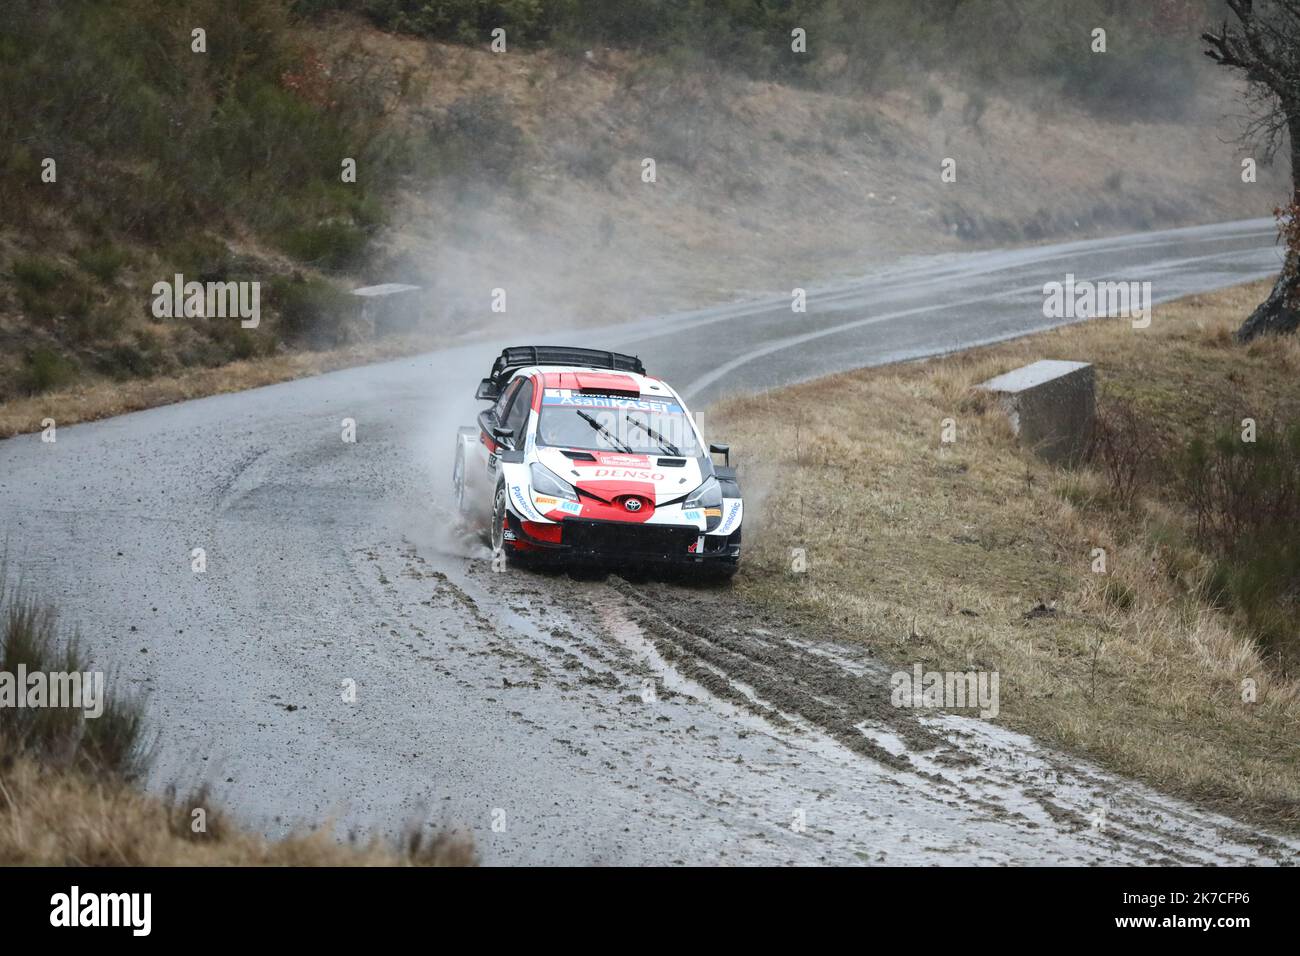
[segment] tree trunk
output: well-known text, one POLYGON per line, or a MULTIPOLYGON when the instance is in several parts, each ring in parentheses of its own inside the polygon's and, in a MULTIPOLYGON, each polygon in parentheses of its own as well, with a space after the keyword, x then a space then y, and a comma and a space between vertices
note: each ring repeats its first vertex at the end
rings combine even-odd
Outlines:
MULTIPOLYGON (((1244 343, 1264 334, 1283 334, 1295 332, 1300 326, 1300 250, 1288 249, 1283 269, 1267 299, 1257 307, 1236 333, 1236 341, 1244 343)), ((1300 112, 1294 105, 1287 110, 1293 192, 1290 214, 1300 213, 1300 112)))
POLYGON ((1300 311, 1293 306, 1300 301, 1300 279, 1290 265, 1279 277, 1267 299, 1261 303, 1237 331, 1235 336, 1238 342, 1244 343, 1264 334, 1282 334, 1294 332, 1300 327, 1300 311))

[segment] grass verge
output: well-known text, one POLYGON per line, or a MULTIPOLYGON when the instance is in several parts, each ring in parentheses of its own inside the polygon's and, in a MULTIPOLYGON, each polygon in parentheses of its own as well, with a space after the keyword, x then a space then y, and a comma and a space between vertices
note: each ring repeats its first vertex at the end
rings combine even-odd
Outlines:
POLYGON ((748 465, 747 495, 758 504, 747 567, 735 585, 750 601, 817 614, 847 639, 868 644, 888 660, 935 670, 997 670, 1001 681, 1001 721, 1118 772, 1242 819, 1291 831, 1300 830, 1300 686, 1294 673, 1296 657, 1264 642, 1246 617, 1212 598, 1217 558, 1196 535, 1196 516, 1178 492, 1172 464, 1193 442, 1255 420, 1300 421, 1300 342, 1285 338, 1236 347, 1230 333, 1268 288, 1254 284, 1159 306, 1150 329, 1135 330, 1121 320, 1097 320, 949 357, 834 376, 753 398, 734 398, 714 408, 711 425, 748 465), (1103 416, 1123 410, 1150 440, 1143 479, 1132 489, 1101 460, 1074 470, 1049 467, 1021 450, 1000 410, 971 386, 1042 357, 1088 361, 1096 365, 1103 416), (794 549, 805 549, 807 570, 794 573, 794 549), (956 425, 956 442, 941 441, 945 419, 956 425), (1096 548, 1106 550, 1106 573, 1095 572, 1096 548))

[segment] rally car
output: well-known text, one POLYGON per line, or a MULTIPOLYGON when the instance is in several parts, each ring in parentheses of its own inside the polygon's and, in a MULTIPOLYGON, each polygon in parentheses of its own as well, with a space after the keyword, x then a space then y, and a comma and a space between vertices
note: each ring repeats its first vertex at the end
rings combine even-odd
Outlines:
POLYGON ((492 403, 479 414, 477 426, 458 430, 453 477, 455 497, 463 518, 472 525, 486 525, 490 546, 512 562, 566 558, 610 564, 672 564, 690 566, 710 576, 730 577, 739 565, 743 503, 728 445, 705 445, 687 408, 669 384, 649 376, 636 356, 583 348, 528 346, 504 349, 478 387, 476 399, 492 403))

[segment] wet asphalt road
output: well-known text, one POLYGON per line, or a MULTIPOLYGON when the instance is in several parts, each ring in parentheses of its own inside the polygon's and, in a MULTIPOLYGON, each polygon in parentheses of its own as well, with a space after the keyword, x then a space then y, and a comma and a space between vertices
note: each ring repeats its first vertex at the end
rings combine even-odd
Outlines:
MULTIPOLYGON (((752 630, 731 635, 768 653, 718 658, 694 636, 646 625, 644 602, 615 583, 492 571, 483 546, 456 536, 445 504, 453 429, 473 420, 473 387, 509 340, 486 343, 61 429, 54 445, 29 435, 0 443, 0 534, 13 576, 50 598, 121 681, 148 694, 152 722, 162 733, 153 788, 209 782, 224 805, 272 834, 315 820, 394 831, 415 821, 471 832, 485 861, 494 863, 833 862, 1254 862, 1294 858, 1295 850, 1048 753, 1026 739, 975 721, 926 728, 963 760, 909 751, 918 727, 866 722, 860 732, 902 763, 874 761, 764 698, 771 654, 799 647, 799 637, 752 630), (717 687, 683 676, 690 660, 710 662, 717 687), (1109 828, 1089 827, 1101 792, 1109 828), (342 419, 356 420, 357 443, 341 441, 342 419), (207 571, 192 573, 193 548, 206 549, 207 571)), ((831 289, 809 289, 808 314, 792 316, 786 296, 548 339, 634 351, 700 406, 731 390, 759 390, 836 371, 970 346, 1044 328, 1041 285, 1072 272, 1079 278, 1151 281, 1158 301, 1270 274, 1279 262, 1270 220, 1131 237, 916 260, 831 289)), ((835 666, 876 688, 884 680, 871 662, 844 659, 835 666)), ((799 649, 832 660, 842 648, 799 649)))

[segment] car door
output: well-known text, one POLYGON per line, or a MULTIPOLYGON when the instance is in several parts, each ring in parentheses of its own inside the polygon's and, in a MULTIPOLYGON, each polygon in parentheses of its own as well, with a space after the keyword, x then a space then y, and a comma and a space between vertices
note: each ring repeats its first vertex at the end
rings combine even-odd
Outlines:
POLYGON ((512 401, 522 384, 522 378, 515 378, 503 388, 497 402, 480 413, 478 419, 480 430, 478 447, 479 453, 479 462, 483 472, 488 478, 487 486, 490 490, 495 487, 495 480, 499 455, 502 450, 499 443, 493 435, 493 428, 504 422, 512 401))
POLYGON ((513 436, 510 447, 517 449, 523 448, 534 389, 533 380, 530 378, 522 380, 520 387, 513 397, 504 419, 505 427, 511 429, 513 436))

